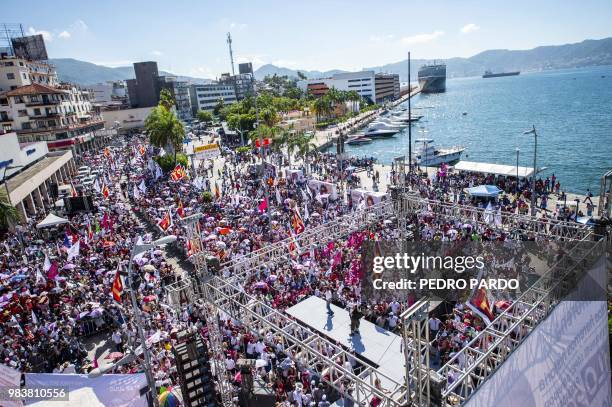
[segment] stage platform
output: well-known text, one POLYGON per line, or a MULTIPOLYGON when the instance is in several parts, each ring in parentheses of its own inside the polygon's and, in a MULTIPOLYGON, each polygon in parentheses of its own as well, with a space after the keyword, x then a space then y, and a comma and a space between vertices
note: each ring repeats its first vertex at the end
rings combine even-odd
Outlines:
MULTIPOLYGON (((348 311, 334 305, 331 306, 335 315, 327 315, 326 301, 314 295, 285 310, 288 314, 325 336, 337 342, 346 348, 353 349, 362 358, 374 365, 378 366, 378 370, 397 382, 402 383, 405 374, 404 357, 401 351, 402 338, 398 335, 388 331, 362 318, 361 320, 359 334, 350 337, 350 319, 348 311)), ((381 383, 384 388, 386 383, 381 383)))

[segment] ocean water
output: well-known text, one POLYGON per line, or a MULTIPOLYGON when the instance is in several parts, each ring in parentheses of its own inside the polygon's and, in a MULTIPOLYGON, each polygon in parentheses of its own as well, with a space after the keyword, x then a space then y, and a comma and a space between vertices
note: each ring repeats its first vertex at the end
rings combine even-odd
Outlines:
MULTIPOLYGON (((413 112, 425 116, 411 128, 413 140, 419 137, 433 138, 437 146, 461 145, 467 147, 462 159, 472 161, 516 165, 516 148, 519 147, 519 165, 533 167, 534 136, 521 134, 535 125, 538 135, 538 168, 547 167, 542 176, 555 173, 561 184, 561 188, 569 192, 585 193, 588 187, 595 194, 599 193, 600 178, 607 170, 612 169, 612 66, 605 66, 522 74, 518 76, 484 79, 479 77, 447 79, 447 92, 439 94, 419 95, 412 100, 413 112)), ((408 153, 408 128, 391 139, 376 140, 371 144, 359 146, 346 146, 346 152, 356 156, 375 156, 379 163, 390 164, 395 157, 408 153)))

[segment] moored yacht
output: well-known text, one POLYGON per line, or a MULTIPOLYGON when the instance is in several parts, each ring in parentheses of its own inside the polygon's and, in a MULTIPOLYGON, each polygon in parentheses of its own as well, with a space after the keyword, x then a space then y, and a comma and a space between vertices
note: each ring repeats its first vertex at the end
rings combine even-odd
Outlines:
POLYGON ((446 148, 436 148, 433 143, 434 139, 423 138, 415 139, 415 150, 413 153, 413 159, 417 165, 428 166, 435 166, 444 163, 451 163, 459 160, 466 147, 457 146, 446 148))
POLYGON ((400 131, 399 127, 392 126, 386 123, 380 122, 373 122, 368 125, 364 132, 364 136, 371 138, 380 138, 391 137, 395 134, 400 131))

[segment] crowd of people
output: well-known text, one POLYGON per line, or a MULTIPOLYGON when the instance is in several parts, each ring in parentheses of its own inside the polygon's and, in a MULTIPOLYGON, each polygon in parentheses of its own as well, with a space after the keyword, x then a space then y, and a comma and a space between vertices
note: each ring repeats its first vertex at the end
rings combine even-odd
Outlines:
MULTIPOLYGON (((335 182, 340 178, 349 180, 346 189, 360 185, 330 155, 316 154, 307 166, 300 164, 305 179, 288 180, 280 168, 261 168, 258 154, 227 152, 213 163, 201 161, 176 176, 165 175, 153 158, 157 152, 141 135, 128 140, 122 140, 100 152, 82 154, 79 164, 104 170, 90 191, 81 192, 95 196, 96 212, 69 215, 67 224, 40 232, 35 226, 45 215, 32 219, 17 233, 10 232, 3 238, 4 253, 0 260, 0 362, 24 372, 87 373, 99 367, 98 344, 91 339, 101 335, 112 350, 113 360, 119 360, 130 349, 138 358, 111 370, 116 373, 142 372, 143 353, 125 286, 134 288, 144 320, 143 326, 157 387, 180 385, 172 348, 180 331, 190 329, 208 338, 206 318, 212 318, 204 306, 186 302, 178 309, 169 306, 165 287, 186 276, 177 262, 194 254, 182 218, 201 213, 198 223, 203 250, 223 263, 237 261, 265 246, 296 237, 308 228, 314 228, 364 207, 364 202, 352 202, 348 191, 340 189, 335 201, 308 186, 307 179, 314 178, 335 182), (163 235, 176 235, 178 256, 162 248, 153 248, 132 258, 133 245, 150 242, 163 235), (127 278, 131 266, 133 278, 127 278)), ((248 270, 242 285, 244 293, 281 312, 313 294, 387 330, 398 332, 400 325, 399 315, 415 301, 364 298, 361 285, 364 275, 360 252, 364 241, 392 239, 400 236, 396 222, 384 220, 333 241, 321 235, 321 245, 315 248, 293 247, 286 260, 248 270)), ((273 390, 279 404, 326 407, 340 397, 350 406, 352 389, 347 382, 339 389, 331 386, 324 370, 305 365, 288 354, 277 332, 252 332, 240 322, 220 313, 224 372, 214 372, 233 385, 233 398, 238 404, 243 383, 239 360, 256 359, 254 374, 273 390)), ((426 198, 476 205, 463 191, 464 187, 493 182, 507 193, 495 204, 510 212, 528 200, 529 185, 475 175, 439 173, 434 179, 423 176, 409 180, 415 190, 426 198)), ((493 222, 489 225, 425 211, 408 220, 408 230, 421 240, 504 240, 510 237, 501 223, 493 222)), ((439 367, 472 339, 485 324, 478 314, 458 303, 446 315, 430 319, 432 366, 439 367)), ((538 189, 542 195, 560 187, 555 178, 538 189)), ((354 357, 345 368, 359 371, 363 362, 354 357)), ((376 178, 371 161, 348 163, 361 165, 376 178)), ((230 278, 232 270, 221 267, 218 273, 224 278, 230 278)), ((371 406, 381 401, 374 397, 371 406)))

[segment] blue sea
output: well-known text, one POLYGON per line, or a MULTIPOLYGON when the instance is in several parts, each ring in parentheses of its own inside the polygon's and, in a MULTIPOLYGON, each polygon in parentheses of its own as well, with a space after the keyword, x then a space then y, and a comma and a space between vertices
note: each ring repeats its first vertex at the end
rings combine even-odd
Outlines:
MULTIPOLYGON (((605 66, 531 73, 522 73, 518 76, 483 79, 479 77, 447 79, 447 92, 439 94, 417 95, 412 102, 413 112, 425 115, 412 129, 412 138, 425 137, 434 139, 437 146, 464 145, 467 149, 463 156, 464 160, 502 164, 516 165, 516 148, 519 148, 519 165, 533 167, 534 140, 532 135, 522 135, 534 125, 538 133, 538 168, 546 167, 542 176, 555 174, 561 183, 561 190, 584 194, 588 188, 597 195, 601 176, 612 167, 612 66, 605 66)), ((390 164, 393 158, 408 153, 408 128, 392 138, 375 141, 368 145, 346 147, 347 152, 356 156, 375 156, 379 163, 390 164)))

